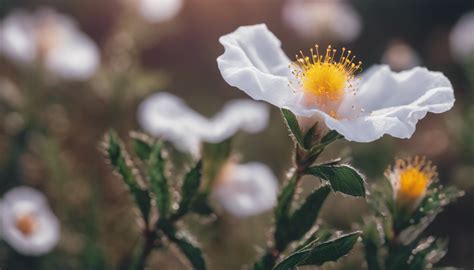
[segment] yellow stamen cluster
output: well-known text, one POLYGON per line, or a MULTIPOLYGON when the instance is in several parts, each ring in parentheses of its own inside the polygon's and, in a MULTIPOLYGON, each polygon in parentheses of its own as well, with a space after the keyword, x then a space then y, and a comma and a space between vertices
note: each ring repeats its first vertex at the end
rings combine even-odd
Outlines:
POLYGON ((293 72, 306 94, 309 94, 315 97, 318 104, 323 107, 332 103, 340 101, 345 93, 345 89, 353 87, 352 82, 355 73, 361 69, 362 62, 354 63, 355 58, 350 50, 343 48, 341 54, 337 57, 337 50, 328 45, 325 53, 320 53, 318 45, 315 45, 315 49, 310 48, 310 56, 305 56, 302 51, 296 57, 295 65, 293 72))
POLYGON ((394 169, 397 178, 398 186, 396 193, 397 201, 412 201, 421 199, 425 194, 428 187, 431 183, 433 179, 437 177, 436 166, 432 166, 430 161, 427 161, 425 157, 421 158, 417 156, 413 159, 407 159, 405 160, 401 159, 397 160, 394 169))
POLYGON ((37 223, 36 219, 33 215, 29 214, 24 214, 17 217, 16 222, 15 224, 17 229, 25 236, 29 236, 33 234, 37 227, 37 223))

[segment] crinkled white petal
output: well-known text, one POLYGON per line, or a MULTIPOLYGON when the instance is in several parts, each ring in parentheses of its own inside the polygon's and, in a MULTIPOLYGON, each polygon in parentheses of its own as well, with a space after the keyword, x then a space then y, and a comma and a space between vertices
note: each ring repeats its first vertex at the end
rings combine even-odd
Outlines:
POLYGON ((200 143, 203 141, 207 142, 216 143, 220 142, 232 136, 241 129, 250 133, 255 133, 260 131, 267 125, 269 113, 266 105, 247 100, 240 100, 232 101, 225 105, 222 111, 212 118, 208 119, 191 109, 179 98, 168 93, 160 92, 149 97, 139 106, 138 113, 138 120, 143 129, 147 132, 155 136, 160 136, 172 142, 178 150, 185 152, 189 152, 195 155, 199 154, 200 143))
POLYGON ((150 22, 157 23, 164 22, 169 20, 176 16, 180 11, 183 5, 183 0, 138 0, 139 7, 139 11, 144 18, 146 20, 150 22))
POLYGON ((291 84, 291 70, 289 66, 291 62, 281 49, 281 43, 268 29, 264 24, 249 26, 242 26, 232 33, 222 36, 219 40, 224 47, 225 51, 217 60, 219 69, 225 81, 231 85, 240 89, 256 100, 262 100, 279 107, 297 109, 296 104, 302 99, 302 94, 294 90, 291 84))
POLYGON ((0 51, 7 57, 14 61, 22 63, 27 63, 31 62, 36 58, 37 52, 37 38, 35 30, 35 23, 33 19, 29 14, 22 10, 14 11, 4 19, 0 26, 0 51))
POLYGON ((278 189, 278 182, 275 176, 272 172, 266 165, 259 163, 247 163, 245 164, 235 165, 235 167, 227 173, 227 177, 217 183, 213 191, 214 196, 220 203, 226 211, 235 216, 240 217, 245 217, 258 214, 268 210, 275 206, 278 189))
POLYGON ((447 111, 453 107, 455 99, 451 83, 442 73, 429 71, 425 68, 416 68, 398 73, 392 72, 388 66, 378 66, 370 69, 361 79, 359 88, 356 95, 346 95, 337 113, 342 118, 339 120, 325 115, 325 121, 328 127, 337 131, 348 140, 360 142, 369 142, 377 139, 386 134, 399 138, 410 138, 414 132, 417 122, 429 112, 440 113, 447 111))
POLYGON ((64 78, 69 79, 85 80, 91 77, 97 69, 100 59, 99 51, 96 45, 89 37, 78 31, 71 32, 64 35, 60 45, 53 49, 47 54, 46 61, 46 65, 50 71, 64 78))
POLYGON ((51 212, 45 198, 40 192, 28 187, 18 187, 8 191, 4 196, 0 208, 0 230, 2 238, 12 246, 16 250, 20 253, 33 256, 42 255, 51 251, 56 245, 59 240, 60 234, 60 227, 59 222, 55 215, 51 212), (33 215, 36 219, 36 227, 32 235, 26 236, 19 231, 16 226, 16 220, 18 216, 24 214, 28 214, 33 215))
POLYGON ((452 30, 450 34, 450 39, 451 53, 457 60, 461 62, 466 60, 474 55, 474 12, 470 12, 462 16, 456 24, 452 30))
POLYGON ((326 38, 339 40, 345 42, 349 42, 357 38, 362 28, 360 16, 357 13, 350 5, 341 1, 325 1, 315 0, 311 1, 299 0, 287 0, 283 10, 283 16, 284 22, 302 37, 316 39, 326 38))

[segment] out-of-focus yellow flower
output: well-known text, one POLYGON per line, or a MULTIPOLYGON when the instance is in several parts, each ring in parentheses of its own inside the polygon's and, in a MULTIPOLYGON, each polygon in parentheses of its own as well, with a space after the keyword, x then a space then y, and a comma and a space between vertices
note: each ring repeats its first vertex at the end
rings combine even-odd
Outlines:
POLYGON ((385 173, 386 177, 391 181, 394 191, 394 195, 396 203, 399 208, 407 208, 411 210, 416 208, 424 197, 429 186, 437 176, 436 167, 431 165, 431 161, 427 161, 425 157, 421 157, 416 156, 415 158, 402 159, 398 159, 393 168, 389 167, 385 173))

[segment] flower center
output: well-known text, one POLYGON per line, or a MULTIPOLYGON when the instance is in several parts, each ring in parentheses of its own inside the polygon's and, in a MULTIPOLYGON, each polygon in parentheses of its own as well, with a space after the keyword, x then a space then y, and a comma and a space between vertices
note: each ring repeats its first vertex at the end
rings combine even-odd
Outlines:
POLYGON ((424 196, 428 187, 432 180, 436 175, 436 168, 431 166, 431 163, 426 161, 424 158, 415 157, 414 161, 397 160, 396 166, 399 170, 399 187, 397 191, 397 199, 403 199, 416 200, 424 196))
POLYGON ((293 68, 293 73, 298 80, 300 85, 307 96, 321 107, 326 112, 333 114, 334 105, 337 105, 345 94, 347 88, 353 88, 353 84, 354 74, 361 69, 362 62, 354 63, 355 58, 350 50, 343 48, 339 57, 336 57, 337 50, 328 45, 325 54, 319 53, 319 46, 315 44, 315 49, 310 48, 310 56, 305 56, 302 51, 296 57, 296 61, 293 68))
POLYGON ((33 234, 37 227, 37 222, 35 217, 31 214, 22 214, 17 217, 16 222, 15 224, 17 229, 25 236, 30 236, 33 234))

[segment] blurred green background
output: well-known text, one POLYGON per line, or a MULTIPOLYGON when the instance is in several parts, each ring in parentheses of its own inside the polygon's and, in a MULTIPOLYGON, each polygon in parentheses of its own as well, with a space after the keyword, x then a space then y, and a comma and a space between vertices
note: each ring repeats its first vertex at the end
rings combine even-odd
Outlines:
MULTIPOLYGON (((474 0, 358 0, 348 1, 360 15, 362 28, 360 35, 350 43, 340 43, 336 41, 302 38, 282 19, 283 0, 184 0, 184 6, 176 17, 164 23, 152 24, 140 19, 125 1, 111 0, 0 0, 0 19, 16 8, 34 9, 43 6, 50 6, 75 18, 83 31, 95 40, 101 49, 101 68, 94 77, 84 82, 59 81, 42 75, 36 68, 20 70, 8 60, 0 57, 0 190, 2 194, 10 188, 20 184, 30 185, 45 192, 62 225, 61 240, 54 252, 33 262, 14 253, 3 242, 0 246, 0 269, 24 269, 29 262, 43 269, 118 269, 126 263, 139 237, 132 201, 125 188, 108 166, 99 150, 99 143, 105 131, 113 127, 126 137, 130 130, 139 129, 136 120, 136 105, 149 94, 163 89, 183 98, 196 110, 210 116, 221 108, 225 101, 234 98, 246 98, 245 94, 229 86, 221 77, 215 59, 224 51, 217 39, 242 25, 265 23, 281 40, 287 55, 330 41, 333 46, 351 48, 362 62, 365 69, 381 61, 388 45, 401 41, 411 46, 418 55, 421 65, 444 73, 453 83, 457 100, 454 109, 442 115, 429 115, 419 123, 415 134, 409 141, 387 137, 369 144, 341 142, 329 149, 327 156, 341 155, 367 175, 370 183, 378 181, 394 158, 417 154, 425 155, 438 165, 441 182, 465 189, 466 195, 443 212, 428 229, 430 234, 449 238, 449 252, 440 264, 473 269, 474 261, 474 69, 467 63, 456 63, 451 55, 448 35, 456 22, 463 14, 474 10, 474 0)), ((224 214, 220 220, 201 220, 189 217, 189 227, 203 247, 210 269, 238 269, 242 265, 252 265, 268 238, 271 214, 239 220, 224 214)), ((291 143, 277 109, 272 107, 271 123, 265 131, 254 136, 240 134, 235 145, 245 161, 260 161, 268 164, 282 180, 290 164, 291 143)), ((322 222, 341 230, 353 228, 353 222, 360 221, 367 211, 365 201, 333 194, 323 208, 322 222)), ((153 269, 185 269, 184 265, 171 251, 153 253, 150 263, 153 269)), ((361 248, 357 249, 340 263, 327 265, 324 269, 361 269, 361 248)))

